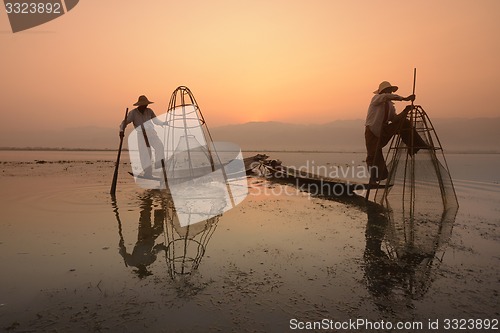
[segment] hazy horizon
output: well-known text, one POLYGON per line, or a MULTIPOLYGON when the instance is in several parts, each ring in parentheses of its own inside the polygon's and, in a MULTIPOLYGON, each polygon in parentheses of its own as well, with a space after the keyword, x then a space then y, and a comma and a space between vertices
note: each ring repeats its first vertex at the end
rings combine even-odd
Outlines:
MULTIPOLYGON (((246 151, 364 151, 364 119, 351 119, 349 120, 337 120, 322 124, 296 124, 272 121, 266 122, 250 122, 242 124, 219 126, 209 126, 214 141, 226 141, 238 144, 246 151)), ((116 150, 119 141, 117 128, 93 126, 83 126, 53 130, 46 130, 4 131, 0 132, 0 148, 32 148, 100 150, 116 150)), ((431 119, 445 150, 455 152, 500 152, 498 145, 500 141, 500 117, 482 118, 441 118, 431 119)), ((133 129, 129 125, 126 135, 133 129)), ((127 139, 123 147, 127 148, 127 139)))

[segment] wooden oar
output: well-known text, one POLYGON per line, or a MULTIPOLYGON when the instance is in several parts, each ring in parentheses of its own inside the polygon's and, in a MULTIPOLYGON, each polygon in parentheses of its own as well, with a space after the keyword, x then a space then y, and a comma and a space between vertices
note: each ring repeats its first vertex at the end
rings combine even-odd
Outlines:
MULTIPOLYGON (((120 139, 119 149, 118 152, 117 159, 114 172, 113 179, 111 187, 110 193, 113 197, 115 195, 117 182, 119 166, 120 161, 121 153, 123 142, 123 136, 121 136, 120 139)), ((128 113, 128 108, 126 108, 125 116, 124 118, 124 122, 126 122, 128 113)))

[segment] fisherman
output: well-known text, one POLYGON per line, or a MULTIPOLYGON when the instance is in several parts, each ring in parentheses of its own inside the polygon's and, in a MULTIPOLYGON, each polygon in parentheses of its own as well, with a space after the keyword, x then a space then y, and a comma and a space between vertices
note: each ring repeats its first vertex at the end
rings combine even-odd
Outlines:
POLYGON ((166 122, 160 121, 156 116, 153 110, 147 106, 150 104, 154 104, 145 95, 141 95, 136 103, 133 105, 138 107, 129 112, 126 119, 120 124, 120 138, 124 138, 124 132, 127 125, 132 122, 137 132, 140 158, 141 163, 145 178, 152 178, 151 147, 153 147, 155 154, 155 168, 161 168, 161 162, 164 158, 164 147, 162 142, 154 129, 153 123, 160 126, 166 125, 166 122))
POLYGON ((396 114, 395 106, 393 101, 415 101, 415 95, 411 95, 404 97, 394 94, 399 88, 392 85, 387 81, 383 81, 375 92, 368 109, 365 125, 365 141, 367 152, 366 162, 370 171, 371 180, 385 180, 388 176, 388 172, 382 152, 382 149, 398 131, 403 141, 409 148, 408 153, 412 155, 418 152, 420 149, 428 147, 427 143, 419 136, 415 129, 411 129, 411 124, 406 118, 409 111, 413 109, 413 105, 408 105, 401 113, 396 114), (412 135, 413 131, 413 148, 411 144, 412 135))

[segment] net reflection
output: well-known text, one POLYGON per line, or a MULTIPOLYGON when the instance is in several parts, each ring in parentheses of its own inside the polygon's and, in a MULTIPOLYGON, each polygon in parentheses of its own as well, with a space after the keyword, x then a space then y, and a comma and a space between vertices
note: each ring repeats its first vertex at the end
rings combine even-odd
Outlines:
POLYGON ((166 201, 166 214, 164 235, 165 239, 165 244, 166 261, 170 278, 175 279, 192 274, 198 267, 205 253, 208 244, 217 227, 220 215, 206 219, 204 221, 193 224, 189 224, 186 226, 181 226, 180 221, 172 200, 166 201))
MULTIPOLYGON (((133 268, 133 272, 141 279, 153 274, 150 266, 156 262, 161 251, 165 251, 167 270, 170 278, 174 279, 191 275, 197 270, 204 255, 209 242, 217 227, 218 222, 221 215, 205 219, 204 221, 184 226, 179 222, 179 215, 170 196, 167 192, 159 190, 148 190, 138 195, 139 205, 139 217, 137 231, 137 239, 133 247, 126 245, 123 228, 127 229, 127 221, 122 221, 116 197, 112 197, 112 207, 118 224, 119 246, 119 253, 123 258, 125 266, 133 268)), ((190 214, 183 211, 179 214, 190 214)), ((193 211, 192 214, 200 214, 193 211)))
POLYGON ((391 313, 400 312, 413 307, 412 301, 423 298, 428 291, 444 258, 445 248, 451 236, 452 228, 458 208, 444 210, 438 219, 423 218, 418 220, 414 219, 409 224, 408 220, 394 219, 394 212, 379 205, 374 204, 367 207, 366 244, 364 255, 365 280, 367 287, 379 309, 391 313))

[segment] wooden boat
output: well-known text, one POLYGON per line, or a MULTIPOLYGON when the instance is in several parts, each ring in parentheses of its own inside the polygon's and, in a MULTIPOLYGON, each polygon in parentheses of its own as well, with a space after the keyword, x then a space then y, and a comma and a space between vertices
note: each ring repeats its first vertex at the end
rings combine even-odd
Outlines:
POLYGON ((269 157, 268 155, 262 154, 258 154, 253 156, 247 157, 243 159, 246 173, 251 174, 257 169, 263 168, 261 167, 266 164, 266 162, 269 157))
POLYGON ((360 191, 367 190, 369 187, 374 188, 378 187, 383 188, 385 184, 372 185, 344 179, 324 177, 314 174, 281 165, 281 161, 277 160, 269 160, 267 155, 260 154, 244 160, 248 161, 248 165, 247 174, 255 170, 255 169, 264 176, 275 181, 293 185, 303 191, 308 192, 316 196, 334 197, 345 196, 351 196, 355 195, 355 191, 360 191))

